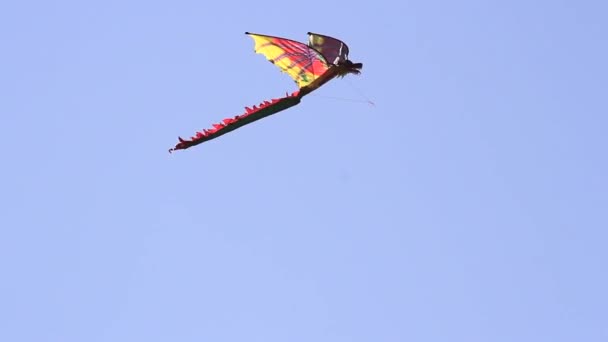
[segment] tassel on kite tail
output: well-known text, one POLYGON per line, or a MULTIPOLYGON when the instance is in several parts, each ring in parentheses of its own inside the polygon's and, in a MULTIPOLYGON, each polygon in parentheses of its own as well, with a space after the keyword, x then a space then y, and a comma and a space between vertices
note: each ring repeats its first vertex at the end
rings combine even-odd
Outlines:
POLYGON ((245 107, 245 112, 232 118, 227 118, 218 123, 212 125, 213 127, 208 129, 204 129, 198 132, 189 139, 185 139, 178 137, 179 142, 173 148, 169 149, 170 154, 174 151, 188 148, 213 139, 230 132, 243 126, 263 118, 287 109, 298 104, 302 96, 297 91, 291 94, 288 94, 284 97, 265 101, 256 106, 250 107, 245 107))

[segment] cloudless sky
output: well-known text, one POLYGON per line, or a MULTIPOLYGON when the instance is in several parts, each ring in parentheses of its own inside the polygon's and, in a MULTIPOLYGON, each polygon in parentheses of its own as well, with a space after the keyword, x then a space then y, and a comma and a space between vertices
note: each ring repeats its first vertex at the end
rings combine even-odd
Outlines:
POLYGON ((509 342, 608 341, 608 137, 608 30, 606 1, 265 1, 23 1, 4 1, 0 6, 0 137, 3 147, 0 188, 0 340, 9 342, 234 341, 286 342, 451 341, 509 342), (341 38, 350 46, 352 61, 364 63, 363 74, 335 80, 304 99, 300 105, 188 150, 168 153, 176 141, 255 104, 296 90, 292 80, 257 54, 245 30, 305 41, 308 30, 341 38))

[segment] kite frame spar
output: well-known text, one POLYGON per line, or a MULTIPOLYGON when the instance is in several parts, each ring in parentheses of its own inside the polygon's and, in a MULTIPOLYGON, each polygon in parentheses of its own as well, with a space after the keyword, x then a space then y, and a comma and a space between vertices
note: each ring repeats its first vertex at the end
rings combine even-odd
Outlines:
POLYGON ((329 36, 308 32, 309 38, 309 43, 305 44, 294 40, 273 36, 257 34, 246 32, 255 42, 254 51, 265 56, 268 60, 290 76, 295 81, 300 89, 284 97, 262 102, 259 106, 245 107, 245 113, 229 118, 224 119, 221 123, 213 124, 213 128, 208 129, 198 132, 188 140, 178 137, 179 141, 169 152, 188 148, 216 138, 248 124, 292 107, 300 103, 302 98, 336 77, 342 77, 348 74, 360 74, 362 63, 353 63, 348 58, 349 48, 344 42, 329 36))

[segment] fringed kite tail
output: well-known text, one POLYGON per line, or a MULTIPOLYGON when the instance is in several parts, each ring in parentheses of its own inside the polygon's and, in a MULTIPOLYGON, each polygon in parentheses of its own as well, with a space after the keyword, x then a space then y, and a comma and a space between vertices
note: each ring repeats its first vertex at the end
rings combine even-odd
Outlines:
POLYGON ((290 95, 288 94, 284 97, 263 102, 256 106, 251 107, 245 107, 245 112, 232 118, 227 118, 216 124, 211 128, 197 132, 189 140, 178 137, 179 142, 173 148, 169 149, 169 153, 178 150, 186 149, 191 147, 216 138, 239 128, 253 122, 287 109, 298 104, 302 97, 297 90, 290 95))

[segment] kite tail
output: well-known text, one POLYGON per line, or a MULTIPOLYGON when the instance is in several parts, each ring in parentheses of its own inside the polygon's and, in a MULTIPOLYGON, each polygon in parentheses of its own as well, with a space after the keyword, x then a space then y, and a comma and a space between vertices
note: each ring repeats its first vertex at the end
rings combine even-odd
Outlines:
POLYGON ((171 154, 173 151, 185 149, 213 139, 253 122, 284 110, 296 105, 300 102, 301 96, 298 91, 291 94, 288 94, 284 97, 265 101, 256 106, 251 107, 245 107, 245 112, 232 118, 227 118, 218 123, 211 125, 214 127, 197 132, 189 139, 185 139, 178 137, 179 142, 172 148, 168 150, 171 154))

